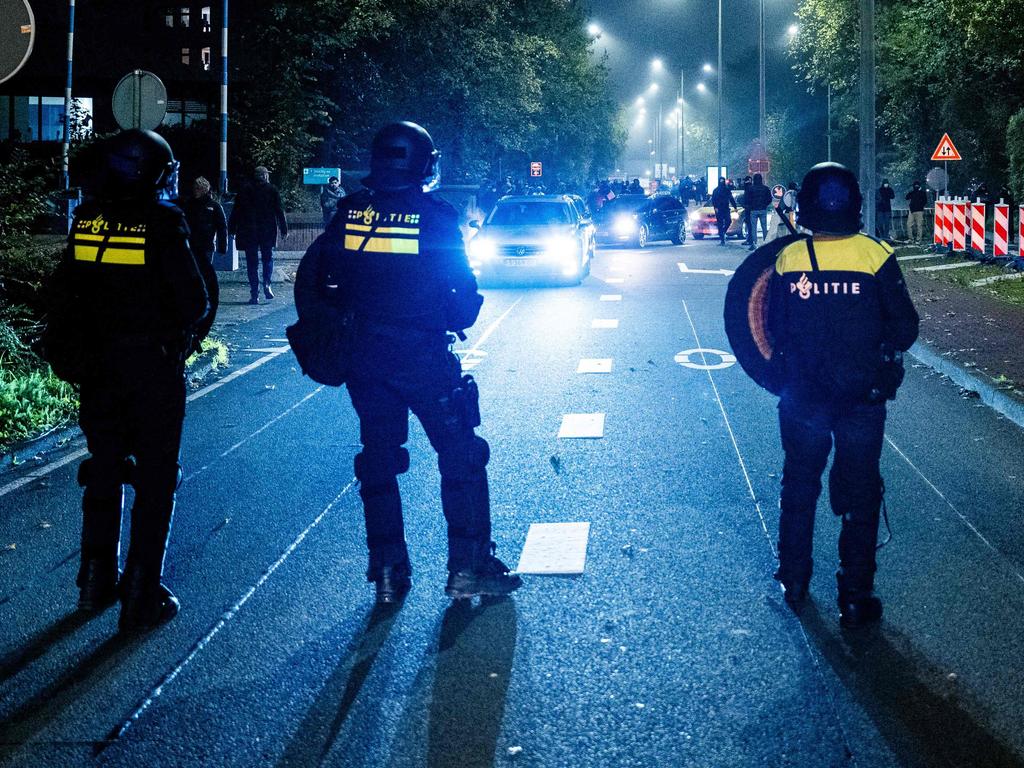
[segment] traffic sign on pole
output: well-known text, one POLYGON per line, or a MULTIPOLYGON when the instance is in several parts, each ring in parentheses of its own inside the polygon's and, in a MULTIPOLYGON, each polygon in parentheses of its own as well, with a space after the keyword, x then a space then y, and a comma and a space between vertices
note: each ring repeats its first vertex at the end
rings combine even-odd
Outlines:
POLYGON ((33 12, 27 0, 0 0, 0 63, 0 83, 4 82, 15 75, 26 63, 33 50, 35 39, 35 24, 33 12))
POLYGON ((932 161, 961 161, 962 157, 953 143, 948 133, 944 133, 931 158, 932 161))
POLYGON ((530 176, 535 178, 542 177, 542 162, 534 161, 530 163, 530 176))
POLYGON ((116 122, 124 130, 132 129, 153 130, 161 124, 166 113, 167 103, 167 91, 160 78, 153 73, 141 70, 136 70, 122 78, 114 90, 112 108, 116 122))

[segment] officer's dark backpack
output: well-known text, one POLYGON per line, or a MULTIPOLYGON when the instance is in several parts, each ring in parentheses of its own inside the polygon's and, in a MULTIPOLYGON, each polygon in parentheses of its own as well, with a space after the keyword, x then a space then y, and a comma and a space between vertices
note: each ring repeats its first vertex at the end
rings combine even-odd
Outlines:
POLYGON ((354 318, 348 307, 345 284, 333 273, 330 242, 325 234, 317 238, 309 247, 300 262, 295 280, 295 301, 299 321, 286 328, 286 335, 303 373, 318 383, 331 386, 341 386, 346 382, 354 338, 354 318))

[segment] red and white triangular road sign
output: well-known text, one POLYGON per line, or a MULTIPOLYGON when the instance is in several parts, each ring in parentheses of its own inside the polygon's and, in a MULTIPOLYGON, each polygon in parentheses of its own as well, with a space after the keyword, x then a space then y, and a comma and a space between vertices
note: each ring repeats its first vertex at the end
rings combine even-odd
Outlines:
POLYGON ((934 152, 931 158, 932 161, 961 161, 962 157, 953 143, 948 133, 944 133, 942 138, 934 152))

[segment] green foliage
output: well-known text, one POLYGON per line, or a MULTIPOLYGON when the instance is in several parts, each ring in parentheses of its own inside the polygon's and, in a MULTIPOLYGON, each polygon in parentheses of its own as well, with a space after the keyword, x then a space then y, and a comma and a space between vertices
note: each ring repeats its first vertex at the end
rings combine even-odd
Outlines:
POLYGON ((6 160, 0 162, 0 248, 5 249, 21 245, 27 242, 32 225, 45 212, 45 174, 41 165, 32 161, 24 150, 13 149, 6 160))
POLYGON ((202 341, 200 350, 188 358, 186 362, 186 370, 192 367, 202 358, 208 359, 211 364, 212 370, 215 371, 227 365, 229 361, 229 350, 227 344, 219 339, 208 337, 202 341))
POLYGON ((0 359, 0 449, 19 441, 29 438, 49 429, 67 423, 76 416, 78 405, 77 393, 72 386, 55 377, 48 368, 21 372, 11 369, 0 359))
POLYGON ((1024 200, 1024 109, 1020 109, 1010 120, 1006 132, 1006 142, 1009 165, 1010 188, 1017 200, 1024 200))

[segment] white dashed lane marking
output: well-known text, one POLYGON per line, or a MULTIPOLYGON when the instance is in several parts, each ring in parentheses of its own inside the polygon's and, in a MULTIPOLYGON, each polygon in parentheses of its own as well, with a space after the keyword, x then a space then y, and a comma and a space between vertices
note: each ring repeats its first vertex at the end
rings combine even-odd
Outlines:
POLYGON ((587 414, 564 414, 558 435, 559 439, 594 439, 604 437, 605 413, 589 413, 587 414))
POLYGON ((605 302, 616 302, 622 300, 622 294, 602 294, 600 297, 600 301, 605 302))
POLYGON ((591 325, 592 328, 597 329, 613 329, 619 327, 619 319, 593 319, 591 325))
POLYGON ((613 360, 612 358, 592 359, 581 359, 578 364, 577 373, 593 373, 597 374, 604 373, 611 373, 613 360))
POLYGON ((726 276, 730 276, 734 274, 734 270, 722 269, 689 269, 686 264, 681 262, 677 264, 681 273, 688 274, 712 274, 726 276))
POLYGON ((621 284, 625 282, 625 278, 619 277, 610 277, 603 280, 608 284, 621 284))
POLYGON ((590 522, 566 522, 564 523, 531 523, 519 562, 515 572, 544 575, 569 575, 582 574, 585 568, 590 522))

